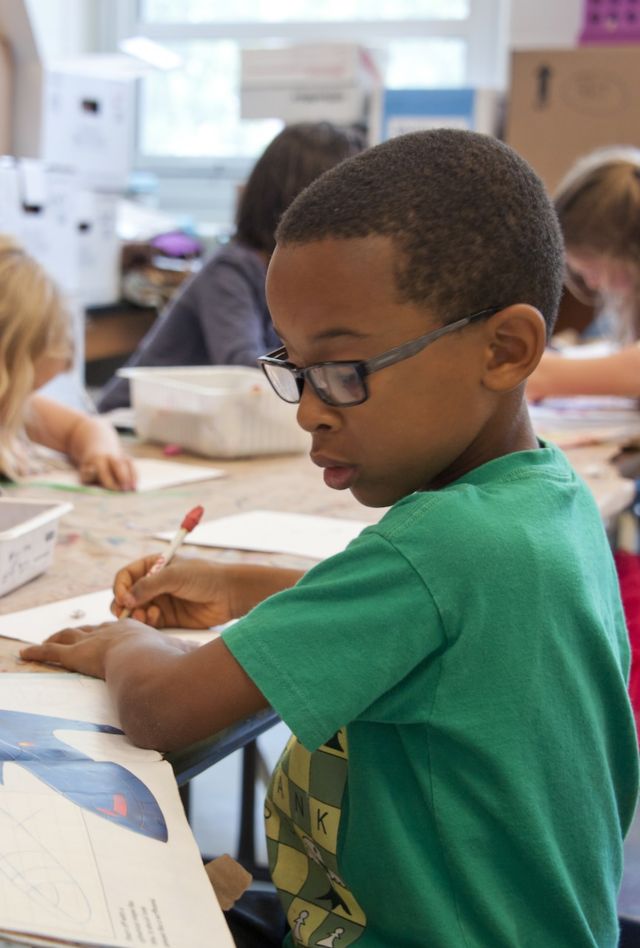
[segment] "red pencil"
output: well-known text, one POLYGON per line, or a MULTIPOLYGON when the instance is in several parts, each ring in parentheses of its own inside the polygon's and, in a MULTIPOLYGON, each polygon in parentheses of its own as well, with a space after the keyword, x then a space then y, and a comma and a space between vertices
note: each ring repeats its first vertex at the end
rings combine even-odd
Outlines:
MULTIPOLYGON (((204 511, 203 506, 196 506, 187 513, 172 540, 166 554, 160 554, 148 571, 146 575, 151 575, 157 572, 166 566, 171 560, 187 535, 195 528, 202 518, 204 511)), ((125 608, 120 614, 119 619, 124 619, 130 617, 131 611, 125 608)))

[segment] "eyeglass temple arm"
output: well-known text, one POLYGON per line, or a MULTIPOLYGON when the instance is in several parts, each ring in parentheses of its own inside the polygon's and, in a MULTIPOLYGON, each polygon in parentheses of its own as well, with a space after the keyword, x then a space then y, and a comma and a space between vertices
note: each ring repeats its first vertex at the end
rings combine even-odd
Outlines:
POLYGON ((367 372, 373 372, 395 363, 399 358, 406 359, 417 353, 442 336, 463 328, 471 322, 480 317, 492 315, 499 311, 500 307, 492 307, 482 310, 439 328, 411 342, 400 345, 377 357, 373 357, 365 363, 367 372))

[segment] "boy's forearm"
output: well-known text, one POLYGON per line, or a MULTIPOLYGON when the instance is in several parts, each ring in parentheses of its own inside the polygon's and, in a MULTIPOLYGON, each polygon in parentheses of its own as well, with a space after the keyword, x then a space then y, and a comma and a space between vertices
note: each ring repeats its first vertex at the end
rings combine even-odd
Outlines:
POLYGON ((295 585, 304 574, 305 570, 290 569, 274 566, 268 566, 248 563, 227 565, 228 579, 231 591, 232 611, 234 618, 240 618, 265 599, 274 594, 295 585))
POLYGON ((139 746, 163 751, 171 749, 173 744, 163 717, 161 703, 166 705, 167 691, 171 682, 179 672, 180 661, 186 653, 169 636, 165 641, 157 640, 152 643, 142 637, 124 638, 112 646, 106 654, 104 666, 105 678, 113 697, 123 729, 132 742, 139 746))
POLYGON ((129 739, 138 746, 166 752, 179 749, 217 733, 267 706, 266 702, 237 664, 222 641, 218 640, 194 650, 185 651, 182 643, 167 637, 125 636, 110 647, 104 658, 104 675, 115 703, 121 724, 129 739))

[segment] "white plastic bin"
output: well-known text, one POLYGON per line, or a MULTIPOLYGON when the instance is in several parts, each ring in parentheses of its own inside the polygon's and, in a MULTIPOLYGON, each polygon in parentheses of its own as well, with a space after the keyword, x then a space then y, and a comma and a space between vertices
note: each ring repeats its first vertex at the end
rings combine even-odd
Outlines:
POLYGON ((117 372, 130 380, 136 431, 142 439, 163 443, 175 443, 188 450, 212 458, 235 458, 261 455, 302 452, 309 449, 309 436, 296 423, 296 406, 285 403, 276 396, 260 369, 236 366, 204 366, 200 367, 134 367, 121 369, 117 372))
POLYGON ((71 504, 34 500, 22 500, 1 497, 0 502, 0 597, 45 571, 51 563, 57 535, 58 519, 73 508, 71 504))

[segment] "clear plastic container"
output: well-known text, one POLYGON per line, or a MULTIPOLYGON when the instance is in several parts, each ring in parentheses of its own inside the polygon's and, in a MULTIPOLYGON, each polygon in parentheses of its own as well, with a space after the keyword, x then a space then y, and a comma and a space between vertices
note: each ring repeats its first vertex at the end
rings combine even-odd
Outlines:
POLYGON ((0 597, 46 571, 51 562, 57 537, 58 519, 73 508, 71 504, 34 500, 22 500, 1 497, 0 502, 0 597))
POLYGON ((129 379, 137 433, 142 439, 154 442, 177 444, 188 450, 211 458, 236 458, 263 455, 301 452, 309 449, 309 436, 296 423, 296 406, 285 403, 276 396, 262 372, 256 368, 231 366, 204 366, 200 367, 132 367, 119 370, 118 374, 129 379))

